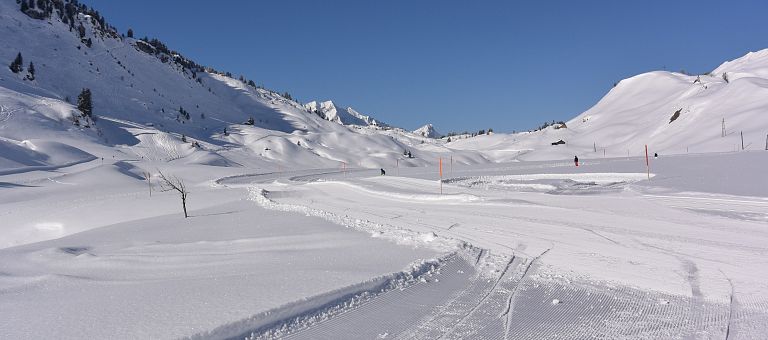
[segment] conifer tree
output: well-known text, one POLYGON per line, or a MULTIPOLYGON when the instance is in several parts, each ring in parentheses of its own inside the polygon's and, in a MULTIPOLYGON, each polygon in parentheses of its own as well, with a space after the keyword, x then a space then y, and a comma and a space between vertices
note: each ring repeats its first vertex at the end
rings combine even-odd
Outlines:
POLYGON ((21 53, 19 52, 13 62, 9 65, 10 70, 14 73, 18 73, 22 71, 23 60, 22 57, 21 53))
POLYGON ((90 89, 86 88, 82 90, 82 91, 78 97, 77 107, 82 113, 83 117, 92 117, 92 113, 93 109, 92 104, 92 95, 90 89))
POLYGON ((134 37, 134 33, 132 29, 130 27, 127 32, 127 36, 130 38, 133 38, 134 37))
POLYGON ((35 70, 34 65, 31 61, 28 68, 28 73, 30 74, 26 77, 30 80, 35 80, 35 70))
POLYGON ((184 108, 180 106, 179 111, 180 115, 186 119, 187 120, 191 119, 190 118, 190 114, 184 108))

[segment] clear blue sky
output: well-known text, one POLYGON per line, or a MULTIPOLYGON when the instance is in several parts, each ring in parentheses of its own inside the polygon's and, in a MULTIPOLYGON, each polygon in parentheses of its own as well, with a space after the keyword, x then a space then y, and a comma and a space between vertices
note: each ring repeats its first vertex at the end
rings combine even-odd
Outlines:
POLYGON ((332 99, 397 126, 412 129, 431 121, 442 132, 493 128, 498 131, 526 130, 547 121, 569 119, 594 105, 617 81, 647 71, 663 69, 699 73, 709 72, 722 62, 768 46, 767 1, 722 1, 702 0, 680 1, 521 1, 345 0, 215 1, 85 0, 123 33, 131 26, 137 37, 157 37, 172 48, 202 64, 249 78, 271 89, 288 92, 301 101, 332 99))

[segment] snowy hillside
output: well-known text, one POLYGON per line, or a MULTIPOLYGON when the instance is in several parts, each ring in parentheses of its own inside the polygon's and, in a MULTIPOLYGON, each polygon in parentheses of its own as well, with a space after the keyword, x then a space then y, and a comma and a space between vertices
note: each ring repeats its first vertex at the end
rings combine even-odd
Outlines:
POLYGON ((68 1, 60 11, 52 1, 51 8, 22 10, 14 0, 1 0, 0 7, 0 59, 11 64, 20 53, 22 60, 14 73, 11 67, 0 67, 0 135, 4 152, 0 156, 1 171, 16 171, 25 165, 58 166, 94 157, 112 157, 116 152, 159 160, 179 160, 185 163, 279 168, 338 167, 349 165, 365 167, 420 166, 437 163, 438 158, 451 154, 456 162, 470 164, 516 160, 566 159, 578 155, 585 158, 641 155, 647 143, 652 153, 668 154, 735 151, 742 149, 741 132, 746 151, 763 148, 768 122, 760 117, 768 108, 768 51, 760 51, 723 64, 708 75, 694 76, 659 71, 642 74, 619 82, 597 105, 567 122, 563 128, 550 127, 533 133, 481 135, 471 138, 457 138, 445 145, 431 123, 411 133, 390 127, 376 119, 330 101, 300 104, 275 92, 258 87, 254 82, 198 65, 156 40, 121 37, 97 12, 68 1), (75 121, 82 118, 76 107, 78 96, 84 88, 91 89, 95 121, 75 121), (53 155, 46 147, 32 148, 29 143, 43 144, 61 143, 89 157, 53 155), (402 158, 410 150, 415 158, 402 158))
POLYGON ((480 150, 497 160, 510 160, 519 157, 523 160, 566 159, 575 155, 591 158, 610 156, 637 156, 643 154, 646 143, 651 153, 672 154, 738 151, 742 149, 741 135, 743 131, 745 150, 764 150, 768 128, 768 120, 765 115, 768 110, 768 50, 762 50, 723 64, 708 75, 695 76, 659 71, 642 74, 621 81, 591 109, 566 122, 566 128, 549 127, 541 131, 504 135, 482 136, 449 144, 450 148, 480 150), (566 144, 551 145, 562 139, 566 144))
MULTIPOLYGON (((392 166, 402 158, 404 150, 411 150, 414 157, 403 162, 404 166, 421 166, 435 162, 439 156, 432 149, 430 140, 424 145, 388 135, 386 125, 350 108, 340 109, 331 101, 321 103, 310 109, 275 92, 258 87, 251 79, 235 79, 227 74, 199 65, 153 39, 140 40, 121 36, 95 11, 73 2, 66 2, 60 11, 56 2, 45 2, 49 8, 27 10, 32 16, 23 13, 15 0, 1 0, 0 5, 0 59, 11 64, 20 53, 22 61, 16 73, 9 67, 0 68, 0 135, 4 152, 0 153, 0 171, 16 171, 25 165, 59 166, 86 159, 82 157, 62 159, 44 146, 33 150, 30 142, 42 145, 48 142, 63 143, 89 157, 112 157, 119 152, 135 157, 199 164, 266 167, 272 169, 355 166, 368 167, 392 166), (86 121, 76 109, 78 97, 84 87, 91 90, 95 122, 86 121), (371 130, 363 130, 347 125, 370 126, 371 130), (34 77, 30 72, 30 62, 34 64, 34 77)), ((474 155, 462 160, 457 154, 457 162, 487 161, 474 155)))

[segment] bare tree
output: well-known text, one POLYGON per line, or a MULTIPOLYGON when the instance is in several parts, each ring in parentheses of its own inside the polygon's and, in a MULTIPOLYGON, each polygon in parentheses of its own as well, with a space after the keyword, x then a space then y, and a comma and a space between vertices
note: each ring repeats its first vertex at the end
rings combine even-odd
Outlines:
POLYGON ((158 173, 161 180, 160 185, 162 192, 171 191, 175 191, 179 193, 181 197, 185 218, 189 217, 188 216, 186 206, 186 202, 187 196, 189 192, 186 187, 184 181, 175 176, 168 177, 164 175, 159 169, 158 173))
POLYGON ((149 195, 151 198, 152 192, 151 174, 149 171, 145 171, 141 173, 146 181, 147 181, 149 189, 149 195))

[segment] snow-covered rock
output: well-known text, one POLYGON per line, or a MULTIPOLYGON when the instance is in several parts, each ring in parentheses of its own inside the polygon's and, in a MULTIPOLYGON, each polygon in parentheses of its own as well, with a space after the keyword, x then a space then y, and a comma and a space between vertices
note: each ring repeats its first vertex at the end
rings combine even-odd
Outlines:
POLYGON ((325 102, 312 101, 303 106, 309 111, 316 114, 322 118, 342 125, 376 126, 384 126, 384 124, 369 116, 362 114, 350 107, 345 108, 336 104, 332 101, 323 101, 325 102))
POLYGON ((415 130, 414 129, 413 133, 427 138, 441 138, 443 135, 436 130, 432 124, 427 124, 415 130))

